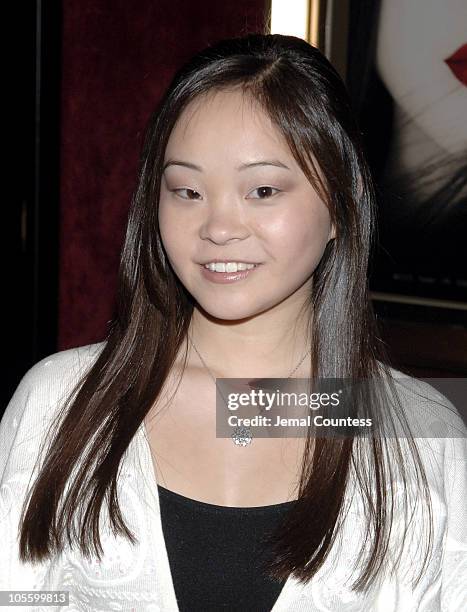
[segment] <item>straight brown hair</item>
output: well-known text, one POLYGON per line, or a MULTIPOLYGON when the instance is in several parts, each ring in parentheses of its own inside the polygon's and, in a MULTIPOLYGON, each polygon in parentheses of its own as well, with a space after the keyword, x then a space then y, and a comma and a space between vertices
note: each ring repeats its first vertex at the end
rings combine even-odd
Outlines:
POLYGON ((303 309, 309 320, 310 377, 385 380, 390 384, 386 394, 362 395, 357 412, 372 416, 377 427, 384 415, 405 424, 407 451, 396 436, 389 438, 376 432, 370 440, 350 435, 342 439, 315 438, 312 453, 309 435, 303 457, 298 499, 271 540, 275 555, 268 569, 272 577, 285 580, 291 573, 303 583, 309 581, 325 561, 344 521, 345 497, 352 469, 366 505, 367 536, 361 547, 360 572, 352 587, 363 590, 373 582, 387 560, 397 487, 405 502, 406 518, 409 513, 409 483, 414 477, 429 516, 426 555, 415 583, 420 579, 432 544, 431 500, 424 469, 391 378, 389 360, 378 332, 368 292, 367 270, 370 250, 375 234, 375 194, 345 87, 336 71, 320 51, 297 37, 265 34, 253 34, 217 42, 196 55, 177 72, 151 118, 143 149, 139 179, 130 209, 127 228, 119 266, 117 306, 101 353, 64 402, 40 472, 22 509, 19 557, 24 561, 42 561, 63 550, 65 537, 70 545, 77 544, 84 556, 103 554, 98 528, 101 505, 106 501, 113 530, 135 543, 136 539, 123 520, 117 495, 117 478, 122 457, 151 407, 155 404, 187 334, 194 306, 193 300, 175 274, 166 258, 157 223, 162 168, 168 138, 181 112, 193 100, 209 92, 241 88, 247 98, 261 105, 285 138, 299 166, 327 204, 337 236, 329 242, 314 275, 313 288, 303 309), (78 519, 78 533, 73 529, 74 519, 78 519), (396 402, 389 405, 389 391, 396 402))

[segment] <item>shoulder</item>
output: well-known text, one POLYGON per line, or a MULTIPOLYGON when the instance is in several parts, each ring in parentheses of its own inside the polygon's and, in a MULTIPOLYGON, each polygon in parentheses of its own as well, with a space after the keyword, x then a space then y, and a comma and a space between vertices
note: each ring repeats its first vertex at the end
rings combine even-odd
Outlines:
POLYGON ((390 436, 390 445, 401 449, 409 464, 413 467, 413 460, 418 456, 422 462, 430 489, 439 495, 448 506, 458 502, 459 495, 467 495, 467 429, 464 416, 467 378, 431 378, 419 379, 408 375, 393 368, 388 368, 390 381, 384 377, 384 381, 389 383, 389 387, 394 386, 398 401, 398 407, 393 410, 394 403, 390 392, 389 408, 396 423, 396 436, 390 436), (405 422, 399 419, 398 415, 405 417, 405 422))
MULTIPOLYGON (((21 379, 13 395, 12 400, 20 396, 25 400, 46 400, 59 395, 61 391, 67 390, 76 383, 97 358, 106 343, 102 342, 60 351, 45 357, 28 369, 21 379)), ((14 407, 18 408, 17 402, 13 402, 14 407)), ((8 407, 12 404, 10 400, 8 407)))
POLYGON ((436 438, 441 439, 452 438, 465 439, 467 435, 465 408, 463 401, 467 394, 467 378, 416 378, 391 367, 387 367, 387 372, 390 376, 384 378, 385 384, 395 392, 406 417, 413 436, 417 438, 436 438))
POLYGON ((75 382, 97 358, 106 342, 102 342, 69 349, 54 353, 45 357, 31 367, 24 375, 19 383, 17 390, 26 390, 44 394, 50 394, 66 387, 75 382))
POLYGON ((61 351, 45 357, 28 369, 21 379, 6 408, 0 423, 0 479, 6 469, 16 459, 18 469, 27 455, 36 455, 42 434, 48 429, 57 411, 73 389, 97 358, 106 343, 102 342, 61 351))

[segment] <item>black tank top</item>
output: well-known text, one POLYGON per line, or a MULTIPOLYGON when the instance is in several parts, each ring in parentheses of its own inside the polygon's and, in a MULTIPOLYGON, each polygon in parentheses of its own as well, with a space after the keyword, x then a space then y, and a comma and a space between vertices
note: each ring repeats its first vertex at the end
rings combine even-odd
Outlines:
POLYGON ((263 564, 268 557, 269 547, 261 540, 276 527, 283 516, 295 501, 259 507, 230 507, 211 504, 189 498, 158 485, 162 525, 175 592, 180 612, 217 612, 221 610, 232 612, 270 612, 286 581, 275 581, 264 572, 263 564))

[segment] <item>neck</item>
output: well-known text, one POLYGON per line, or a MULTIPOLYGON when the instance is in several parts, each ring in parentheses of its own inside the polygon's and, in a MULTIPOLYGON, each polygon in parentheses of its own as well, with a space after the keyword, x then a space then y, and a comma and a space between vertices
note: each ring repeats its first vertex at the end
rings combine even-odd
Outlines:
MULTIPOLYGON (((296 313, 294 318, 264 313, 243 320, 227 321, 213 318, 195 308, 188 334, 212 375, 219 378, 287 378, 298 365, 293 377, 308 377, 310 373, 310 342, 309 330, 305 320, 296 313)), ((187 366, 204 371, 204 366, 199 356, 193 348, 189 339, 187 339, 188 351, 187 366)))

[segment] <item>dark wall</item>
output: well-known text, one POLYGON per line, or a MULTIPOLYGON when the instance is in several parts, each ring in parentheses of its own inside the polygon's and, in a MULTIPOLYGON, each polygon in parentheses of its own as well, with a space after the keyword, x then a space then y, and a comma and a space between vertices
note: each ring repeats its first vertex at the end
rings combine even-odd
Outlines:
POLYGON ((131 195, 135 185, 142 136, 148 117, 176 68, 193 53, 222 37, 233 36, 261 29, 269 8, 269 2, 262 0, 238 0, 234 2, 175 0, 142 1, 135 3, 119 0, 69 0, 62 5, 63 17, 61 109, 61 173, 59 320, 58 350, 102 340, 112 313, 119 254, 131 195))
POLYGON ((36 2, 5 4, 3 15, 4 29, 9 44, 4 59, 3 83, 5 108, 2 125, 4 157, 2 195, 2 229, 3 297, 2 302, 3 322, 2 337, 5 360, 2 375, 0 416, 24 372, 42 356, 55 352, 57 345, 58 292, 59 176, 59 118, 61 46, 61 6, 59 0, 50 0, 46 3, 36 2))

